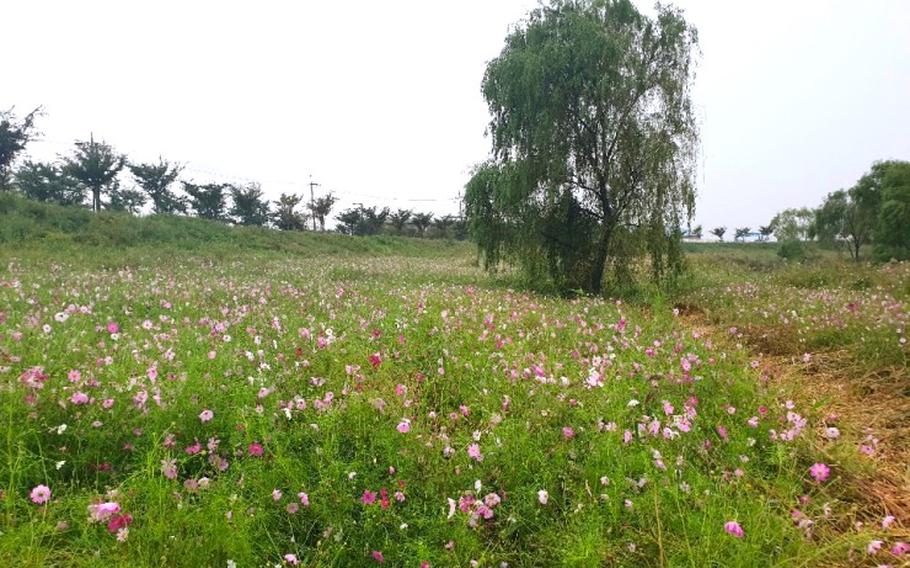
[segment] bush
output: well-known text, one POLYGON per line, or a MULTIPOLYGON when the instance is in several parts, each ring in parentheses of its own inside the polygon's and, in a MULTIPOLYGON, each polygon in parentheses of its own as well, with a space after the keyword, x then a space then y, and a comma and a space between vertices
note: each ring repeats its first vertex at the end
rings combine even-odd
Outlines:
POLYGON ((782 242, 779 247, 777 253, 779 257, 789 261, 802 261, 806 259, 806 252, 804 244, 800 241, 791 239, 782 242))

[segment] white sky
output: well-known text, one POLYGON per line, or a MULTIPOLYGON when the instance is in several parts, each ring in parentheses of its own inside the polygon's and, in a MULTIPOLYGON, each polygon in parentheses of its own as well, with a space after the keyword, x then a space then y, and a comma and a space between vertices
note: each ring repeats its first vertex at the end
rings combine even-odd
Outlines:
MULTIPOLYGON (((272 199, 282 192, 305 191, 309 175, 342 198, 340 209, 356 202, 456 214, 457 198, 473 164, 486 158, 490 143, 483 135, 489 118, 479 88, 486 62, 498 55, 509 27, 538 3, 534 0, 288 2, 162 1, 131 2, 4 0, 2 8, 0 107, 15 106, 20 113, 42 104, 48 114, 38 122, 45 139, 29 148, 32 156, 43 160, 69 151, 72 141, 93 133, 140 162, 162 157, 188 164, 183 177, 197 181, 259 181, 272 199)), ((681 0, 689 21, 699 29, 702 55, 696 82, 696 102, 702 121, 702 161, 695 224, 758 227, 784 207, 818 204, 826 193, 850 185, 877 159, 910 157, 910 1, 767 1, 681 0)))

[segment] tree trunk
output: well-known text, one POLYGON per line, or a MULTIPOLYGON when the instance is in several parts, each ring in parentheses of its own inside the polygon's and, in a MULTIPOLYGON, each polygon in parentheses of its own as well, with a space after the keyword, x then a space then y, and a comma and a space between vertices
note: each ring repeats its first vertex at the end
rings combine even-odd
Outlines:
POLYGON ((609 251, 610 240, 613 230, 613 224, 605 222, 601 229, 601 234, 594 252, 595 256, 593 262, 593 266, 589 277, 589 281, 586 292, 593 294, 599 294, 602 290, 603 276, 609 251))

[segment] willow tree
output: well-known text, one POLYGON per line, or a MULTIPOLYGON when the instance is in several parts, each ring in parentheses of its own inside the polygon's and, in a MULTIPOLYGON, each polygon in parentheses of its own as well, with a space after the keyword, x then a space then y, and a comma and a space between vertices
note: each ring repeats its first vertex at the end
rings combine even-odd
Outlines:
POLYGON ((654 275, 659 278, 680 265, 678 228, 684 218, 691 218, 694 201, 694 165, 698 133, 690 100, 698 36, 676 8, 659 6, 654 18, 641 14, 629 0, 556 0, 534 11, 508 35, 502 53, 488 64, 481 88, 492 116, 489 127, 493 157, 478 167, 466 187, 465 203, 471 230, 489 268, 508 256, 533 273, 541 269, 560 288, 600 292, 606 267, 622 272, 630 257, 642 250, 650 255, 654 275), (630 246, 631 241, 643 243, 643 248, 630 246))

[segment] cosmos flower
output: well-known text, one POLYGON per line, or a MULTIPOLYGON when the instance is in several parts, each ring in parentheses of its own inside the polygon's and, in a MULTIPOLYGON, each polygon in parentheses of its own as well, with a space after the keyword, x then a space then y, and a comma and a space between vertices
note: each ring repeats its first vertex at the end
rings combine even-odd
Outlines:
POLYGON ((822 463, 815 463, 810 467, 809 471, 810 475, 817 483, 821 483, 827 480, 830 474, 830 468, 826 464, 822 463))
POLYGON ((538 500, 541 505, 548 505, 549 496, 548 491, 544 489, 540 489, 537 493, 538 500))
POLYGON ((50 500, 51 496, 51 491, 49 487, 43 484, 39 484, 32 489, 30 493, 30 498, 33 503, 38 504, 45 504, 50 500))
POLYGON ((729 521, 725 523, 724 528, 725 532, 737 538, 744 538, 744 531, 740 524, 736 521, 729 521))

